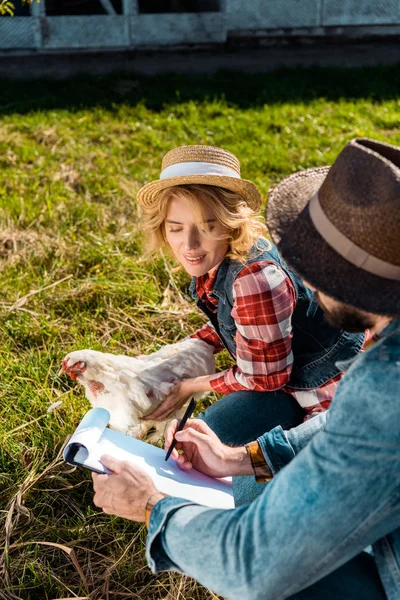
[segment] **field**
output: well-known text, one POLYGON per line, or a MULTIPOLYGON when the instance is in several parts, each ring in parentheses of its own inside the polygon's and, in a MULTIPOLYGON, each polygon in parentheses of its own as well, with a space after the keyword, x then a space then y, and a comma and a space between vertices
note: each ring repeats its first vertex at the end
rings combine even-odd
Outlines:
MULTIPOLYGON (((340 149, 353 136, 367 136, 400 145, 400 67, 351 70, 331 69, 283 70, 267 75, 251 75, 224 72, 212 77, 133 77, 122 74, 103 78, 77 78, 66 82, 0 83, 0 599, 35 600, 78 598, 117 600, 128 598, 181 600, 217 598, 191 580, 172 574, 151 575, 144 558, 145 530, 135 524, 101 514, 92 503, 91 477, 66 467, 59 458, 62 446, 89 406, 79 386, 58 374, 62 357, 73 349, 90 348, 134 355, 150 352, 193 331, 203 321, 187 296, 187 276, 173 270, 173 261, 166 255, 151 260, 143 256, 144 244, 134 195, 143 183, 158 177, 162 155, 174 146, 200 143, 222 146, 234 152, 241 159, 243 177, 254 180, 266 198, 269 187, 293 171, 331 163, 340 149)), ((226 365, 227 357, 220 357, 220 367, 226 365)))

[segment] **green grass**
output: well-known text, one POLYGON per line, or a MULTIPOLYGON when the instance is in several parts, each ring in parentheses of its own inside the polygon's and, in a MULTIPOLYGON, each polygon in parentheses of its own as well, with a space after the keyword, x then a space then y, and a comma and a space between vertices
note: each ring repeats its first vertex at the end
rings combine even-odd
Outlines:
POLYGON ((153 351, 165 343, 178 340, 203 322, 187 298, 187 277, 181 273, 171 274, 171 260, 160 258, 153 262, 143 260, 143 242, 134 195, 143 183, 158 176, 162 155, 176 145, 197 143, 219 145, 236 153, 241 160, 243 177, 256 181, 265 197, 270 185, 296 170, 331 163, 342 146, 354 136, 368 136, 400 145, 400 67, 349 70, 331 69, 283 70, 267 75, 220 74, 214 77, 134 77, 78 78, 66 82, 0 83, 0 368, 1 372, 0 411, 0 598, 35 600, 77 597, 95 599, 210 599, 216 597, 191 581, 172 575, 152 576, 144 560, 145 531, 135 524, 101 514, 93 505, 90 479, 84 471, 72 472, 58 458, 63 442, 89 407, 78 386, 57 375, 62 357, 73 349, 88 347, 114 352, 136 354, 153 351), (61 399, 63 404, 49 415, 47 407, 61 399))

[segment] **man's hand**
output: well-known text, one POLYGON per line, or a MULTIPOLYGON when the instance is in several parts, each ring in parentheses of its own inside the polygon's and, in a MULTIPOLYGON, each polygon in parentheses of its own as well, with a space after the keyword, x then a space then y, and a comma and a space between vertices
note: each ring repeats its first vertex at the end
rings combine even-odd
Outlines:
POLYGON ((152 480, 142 469, 125 461, 120 461, 109 456, 103 456, 101 459, 102 464, 112 472, 111 474, 100 474, 92 473, 93 484, 95 493, 93 501, 95 505, 103 509, 104 513, 111 514, 131 520, 141 522, 145 522, 145 511, 147 502, 150 497, 158 491, 154 485, 152 480))
POLYGON ((221 477, 237 475, 252 475, 253 472, 250 459, 244 446, 235 448, 224 445, 206 423, 200 419, 189 419, 182 431, 177 432, 179 421, 175 419, 170 423, 165 435, 165 450, 167 451, 175 437, 177 442, 171 456, 177 463, 182 470, 189 470, 194 467, 199 471, 212 477, 221 477))

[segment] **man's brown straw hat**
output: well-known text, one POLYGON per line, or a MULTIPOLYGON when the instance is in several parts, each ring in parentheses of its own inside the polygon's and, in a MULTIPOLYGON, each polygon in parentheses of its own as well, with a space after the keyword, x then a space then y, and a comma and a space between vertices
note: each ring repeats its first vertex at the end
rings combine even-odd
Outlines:
POLYGON ((163 158, 160 179, 147 184, 140 189, 137 196, 138 202, 143 206, 149 206, 157 202, 158 196, 161 191, 173 186, 179 185, 200 184, 216 186, 238 193, 254 211, 260 210, 261 197, 257 188, 252 182, 242 179, 240 173, 240 164, 236 156, 228 151, 217 147, 200 145, 178 147, 168 152, 163 158))
POLYGON ((318 289, 337 300, 375 314, 390 315, 400 314, 400 148, 368 139, 354 139, 341 151, 332 167, 315 168, 296 173, 282 181, 270 194, 267 206, 266 221, 272 236, 285 260, 307 281, 318 289))

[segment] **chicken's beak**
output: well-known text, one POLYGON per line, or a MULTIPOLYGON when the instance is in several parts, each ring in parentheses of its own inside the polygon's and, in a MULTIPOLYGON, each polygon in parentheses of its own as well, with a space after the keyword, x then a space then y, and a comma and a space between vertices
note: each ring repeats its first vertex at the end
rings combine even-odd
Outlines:
POLYGON ((58 373, 59 378, 62 375, 67 372, 68 359, 64 359, 62 363, 62 366, 59 372, 58 373))

